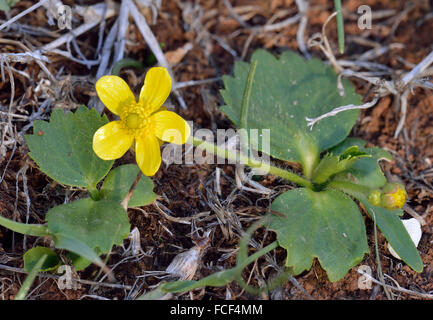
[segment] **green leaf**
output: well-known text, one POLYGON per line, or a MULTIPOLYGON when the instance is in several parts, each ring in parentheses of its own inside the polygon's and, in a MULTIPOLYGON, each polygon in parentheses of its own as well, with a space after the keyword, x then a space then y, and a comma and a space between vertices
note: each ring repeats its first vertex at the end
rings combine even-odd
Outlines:
POLYGON ((375 219, 378 227, 387 240, 403 261, 409 265, 415 272, 422 272, 423 268, 423 263, 418 251, 399 217, 404 213, 401 209, 391 210, 384 208, 375 206, 369 203, 367 199, 363 197, 359 198, 359 199, 366 208, 370 216, 373 220, 375 219))
POLYGON ((369 253, 364 222, 361 214, 355 203, 345 194, 335 190, 327 190, 320 192, 315 192, 309 189, 300 188, 288 191, 276 198, 272 204, 271 209, 284 215, 284 217, 272 214, 270 218, 270 229, 276 230, 278 243, 287 250, 287 266, 292 267, 295 275, 311 268, 313 258, 317 257, 328 275, 329 281, 336 281, 344 277, 349 269, 361 261, 365 253, 369 253))
POLYGON ((78 271, 84 270, 86 268, 93 262, 73 252, 68 252, 67 254, 67 258, 71 261, 73 265, 75 270, 78 271))
POLYGON ((38 268, 42 271, 51 271, 56 269, 60 265, 61 261, 53 250, 45 247, 37 246, 27 251, 24 255, 24 270, 29 273, 37 264, 41 257, 46 256, 44 263, 38 268))
POLYGON ((347 138, 345 141, 330 150, 333 154, 340 155, 348 148, 352 146, 357 146, 361 152, 364 152, 372 156, 368 158, 363 158, 356 162, 353 166, 343 173, 337 174, 333 179, 337 181, 349 181, 372 188, 381 188, 387 181, 378 162, 381 160, 392 161, 392 156, 386 151, 377 147, 365 148, 366 142, 363 140, 356 138, 347 138))
POLYGON ((330 186, 346 193, 359 200, 365 207, 371 219, 375 220, 378 227, 387 240, 402 259, 404 261, 414 270, 418 272, 421 272, 423 268, 423 264, 418 252, 406 229, 398 216, 404 215, 402 209, 397 209, 391 210, 381 207, 374 206, 368 201, 367 196, 363 190, 366 188, 346 181, 336 181, 330 183, 330 186))
POLYGON ((65 249, 74 253, 79 256, 81 256, 86 259, 101 267, 106 269, 105 265, 96 252, 89 247, 88 245, 81 241, 76 238, 66 235, 62 234, 58 234, 53 236, 53 238, 56 248, 61 249, 65 249))
MULTIPOLYGON (((344 79, 345 97, 340 96, 337 89, 337 77, 330 67, 326 67, 319 59, 305 60, 295 53, 288 51, 283 53, 278 60, 271 54, 263 50, 257 50, 252 56, 251 61, 258 61, 251 92, 250 103, 247 122, 250 129, 270 129, 270 155, 279 159, 300 162, 305 166, 309 166, 311 170, 317 160, 319 152, 326 150, 342 141, 348 134, 355 123, 359 110, 352 110, 340 113, 333 117, 326 118, 315 125, 311 131, 307 126, 306 117, 316 117, 328 112, 337 107, 349 104, 361 104, 361 97, 355 93, 353 85, 344 79)), ((249 70, 249 64, 244 62, 235 62, 234 78, 227 76, 223 77, 225 88, 221 93, 226 103, 222 109, 239 129, 242 100, 249 70)), ((265 151, 258 141, 262 139, 250 137, 250 142, 258 146, 259 150, 265 151)))
POLYGON ((69 112, 65 115, 63 110, 54 110, 51 115, 50 122, 40 121, 34 121, 34 135, 26 135, 26 141, 30 150, 29 156, 37 163, 41 170, 53 179, 61 183, 72 186, 92 188, 107 174, 114 161, 105 161, 99 158, 93 151, 92 147, 93 135, 95 131, 108 122, 107 116, 100 117, 95 109, 90 110, 82 106, 74 113, 69 112))
MULTIPOLYGON (((104 182, 100 192, 102 199, 111 200, 116 201, 120 203, 125 197, 136 178, 140 170, 136 164, 128 164, 117 167, 110 171, 104 182)), ((128 204, 128 207, 137 207, 146 205, 151 203, 155 200, 157 195, 153 191, 154 185, 152 180, 149 177, 142 175, 135 189, 132 197, 128 204)))
POLYGON ((356 162, 362 158, 363 158, 372 156, 362 151, 359 151, 357 146, 352 146, 347 149, 340 155, 332 155, 332 153, 328 153, 323 157, 318 165, 314 168, 312 179, 314 183, 322 184, 326 182, 329 178, 338 173, 347 170, 353 166, 356 162))
POLYGON ((19 1, 20 0, 0 0, 0 11, 9 11, 13 5, 19 1))
MULTIPOLYGON (((124 239, 128 237, 130 226, 127 215, 125 211, 118 202, 105 200, 95 201, 89 198, 85 198, 55 207, 49 210, 46 216, 48 224, 48 228, 56 237, 60 242, 64 237, 78 240, 97 253, 104 254, 108 253, 111 249, 113 245, 121 245, 124 239)), ((86 256, 74 250, 69 250, 81 255, 89 260, 86 256)))
POLYGON ((10 8, 8 4, 7 5, 6 0, 0 0, 0 11, 6 11, 10 10, 10 8))

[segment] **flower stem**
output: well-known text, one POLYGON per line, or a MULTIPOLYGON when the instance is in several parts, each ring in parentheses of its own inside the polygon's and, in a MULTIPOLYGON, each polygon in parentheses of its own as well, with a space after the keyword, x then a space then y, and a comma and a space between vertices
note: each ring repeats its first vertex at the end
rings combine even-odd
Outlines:
POLYGON ((345 181, 332 181, 328 183, 328 187, 336 189, 344 192, 358 199, 367 199, 369 193, 373 190, 368 187, 360 185, 345 181))
POLYGON ((97 201, 99 201, 101 199, 99 190, 96 187, 96 185, 89 185, 87 188, 90 196, 92 200, 97 201))
MULTIPOLYGON (((251 167, 259 169, 263 167, 263 163, 236 152, 225 149, 227 148, 222 148, 212 143, 191 136, 188 142, 189 143, 206 151, 223 158, 237 162, 243 163, 251 167)), ((271 174, 278 176, 282 178, 293 182, 304 187, 313 188, 313 186, 311 182, 295 174, 283 169, 273 166, 269 164, 268 171, 271 174)))
POLYGON ((141 170, 139 170, 137 175, 129 190, 129 191, 124 198, 121 203, 121 206, 125 209, 123 210, 127 211, 129 201, 130 201, 137 186, 142 176, 142 174, 141 170))
POLYGON ((31 236, 50 236, 51 234, 46 226, 38 224, 26 224, 17 222, 0 216, 0 225, 9 229, 15 232, 31 236))
POLYGON ((344 46, 345 42, 344 35, 344 25, 342 9, 341 0, 334 0, 335 10, 338 12, 337 17, 337 24, 338 40, 339 50, 342 55, 344 52, 344 46))

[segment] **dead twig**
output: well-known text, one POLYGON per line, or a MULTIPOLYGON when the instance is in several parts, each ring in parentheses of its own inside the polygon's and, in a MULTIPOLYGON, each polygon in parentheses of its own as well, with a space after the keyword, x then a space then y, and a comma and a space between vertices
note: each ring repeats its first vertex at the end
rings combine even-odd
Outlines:
POLYGON ((369 274, 363 271, 358 268, 357 272, 365 276, 373 282, 386 288, 391 290, 400 292, 405 293, 409 295, 415 296, 427 299, 433 299, 433 294, 423 293, 418 292, 410 290, 400 287, 401 286, 396 287, 386 284, 383 283, 377 280, 369 274))
POLYGON ((47 0, 42 0, 27 9, 18 14, 0 26, 0 31, 13 23, 29 13, 35 10, 44 4, 47 0))
POLYGON ((375 97, 373 100, 367 103, 360 105, 354 105, 352 104, 339 107, 336 108, 327 113, 315 118, 312 118, 306 117, 307 125, 310 129, 311 130, 312 130, 314 125, 319 121, 325 118, 337 115, 338 113, 349 110, 360 109, 365 109, 375 106, 379 99, 379 97, 375 97))

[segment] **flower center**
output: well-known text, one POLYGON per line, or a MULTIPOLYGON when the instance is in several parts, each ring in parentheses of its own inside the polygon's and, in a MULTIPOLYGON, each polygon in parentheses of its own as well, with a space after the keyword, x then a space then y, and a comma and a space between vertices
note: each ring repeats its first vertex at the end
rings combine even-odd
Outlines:
POLYGON ((133 129, 137 129, 140 125, 140 117, 139 115, 135 113, 130 113, 132 114, 127 115, 125 121, 128 128, 133 129))
POLYGON ((145 111, 145 109, 140 104, 134 103, 125 106, 121 112, 120 117, 124 128, 128 130, 130 134, 136 137, 148 133, 151 129, 151 125, 149 119, 149 113, 145 111))

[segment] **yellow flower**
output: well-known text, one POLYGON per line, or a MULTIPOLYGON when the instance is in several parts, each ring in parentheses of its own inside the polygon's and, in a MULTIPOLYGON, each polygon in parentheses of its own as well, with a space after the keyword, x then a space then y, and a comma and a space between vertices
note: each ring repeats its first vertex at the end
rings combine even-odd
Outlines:
POLYGON ((93 149, 97 156, 105 160, 113 160, 122 157, 134 143, 137 164, 145 175, 150 176, 154 175, 159 169, 161 162, 160 146, 164 141, 177 144, 184 144, 190 135, 190 128, 186 121, 174 112, 167 111, 162 105, 170 94, 172 83, 171 77, 166 69, 161 67, 155 67, 148 71, 137 102, 131 90, 124 80, 117 76, 103 76, 95 83, 96 91, 100 99, 109 110, 120 117, 120 120, 110 122, 97 130, 93 138, 93 149))

